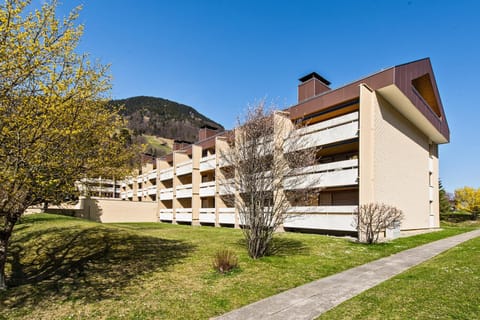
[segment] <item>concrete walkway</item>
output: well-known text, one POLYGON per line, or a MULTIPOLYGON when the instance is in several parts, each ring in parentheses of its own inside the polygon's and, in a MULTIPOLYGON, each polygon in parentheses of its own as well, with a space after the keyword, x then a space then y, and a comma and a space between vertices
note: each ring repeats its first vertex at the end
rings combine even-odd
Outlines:
POLYGON ((260 319, 264 320, 271 319, 314 319, 323 313, 343 302, 376 285, 457 245, 463 242, 480 236, 480 229, 440 240, 401 252, 342 272, 281 293, 230 312, 214 319, 222 320, 227 319, 260 319))

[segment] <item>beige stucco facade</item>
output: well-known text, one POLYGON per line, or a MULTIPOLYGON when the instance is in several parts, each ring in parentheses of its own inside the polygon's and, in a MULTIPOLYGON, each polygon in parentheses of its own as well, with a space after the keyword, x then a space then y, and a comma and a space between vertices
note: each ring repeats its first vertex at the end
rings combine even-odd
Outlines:
MULTIPOLYGON (((284 226, 285 230, 302 230, 318 232, 355 233, 355 214, 359 205, 374 202, 384 203, 401 209, 405 216, 400 229, 407 230, 435 228, 439 227, 438 196, 438 145, 449 141, 449 130, 429 60, 424 59, 387 69, 337 89, 330 89, 328 81, 314 73, 300 79, 298 104, 275 114, 274 142, 279 142, 289 130, 296 130, 302 145, 316 150, 316 163, 302 168, 300 185, 294 186, 285 181, 282 192, 293 199, 297 189, 312 189, 307 198, 292 200, 284 226), (303 127, 296 129, 293 123, 301 123, 303 127)), ((238 205, 239 191, 234 187, 235 168, 231 168, 222 156, 229 148, 229 140, 235 139, 235 132, 219 132, 204 127, 199 132, 200 140, 192 144, 181 143, 174 147, 173 153, 152 162, 135 175, 122 182, 116 201, 98 200, 85 202, 84 217, 105 222, 134 221, 155 221, 184 224, 239 227, 238 205)), ((282 150, 275 153, 275 157, 283 157, 282 152, 295 152, 299 150, 282 150)))

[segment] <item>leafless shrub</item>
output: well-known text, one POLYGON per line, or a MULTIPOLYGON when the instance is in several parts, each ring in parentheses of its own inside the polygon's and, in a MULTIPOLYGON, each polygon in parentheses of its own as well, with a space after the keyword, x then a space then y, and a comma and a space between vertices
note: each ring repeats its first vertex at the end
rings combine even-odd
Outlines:
POLYGON ((392 227, 396 224, 400 224, 404 216, 402 211, 395 207, 381 203, 369 203, 367 204, 360 205, 357 211, 357 220, 354 227, 357 227, 358 233, 359 241, 370 244, 378 242, 379 236, 381 232, 385 231, 386 228, 392 227))
POLYGON ((285 185, 299 193, 307 190, 305 174, 300 168, 314 164, 316 149, 303 146, 304 140, 296 136, 297 130, 286 114, 266 108, 262 102, 248 109, 243 121, 239 121, 234 137, 229 142, 229 149, 222 154, 228 165, 233 170, 230 175, 230 183, 224 183, 234 189, 237 195, 231 198, 238 209, 240 223, 245 236, 249 255, 253 258, 258 258, 268 254, 274 232, 281 228, 287 216, 287 210, 290 206, 290 202, 284 191, 285 185))

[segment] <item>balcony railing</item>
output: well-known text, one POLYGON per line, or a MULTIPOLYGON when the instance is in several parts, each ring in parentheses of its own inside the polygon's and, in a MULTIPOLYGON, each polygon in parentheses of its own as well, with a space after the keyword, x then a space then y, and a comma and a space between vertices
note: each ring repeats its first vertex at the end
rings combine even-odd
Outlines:
POLYGON ((216 165, 216 155, 209 155, 211 156, 201 158, 200 163, 200 171, 206 171, 215 169, 216 165))
POLYGON ((215 223, 215 213, 216 209, 214 208, 200 208, 199 215, 199 221, 202 223, 215 223))
POLYGON ((218 209, 219 213, 219 223, 222 224, 235 224, 235 208, 220 208, 218 209))
POLYGON ((173 209, 160 209, 160 220, 168 221, 172 221, 173 219, 173 209))
POLYGON ((429 172, 432 173, 433 173, 434 170, 433 159, 429 157, 428 160, 429 172))
POLYGON ((219 186, 219 193, 220 195, 233 194, 235 191, 235 184, 233 178, 231 179, 227 179, 226 181, 222 181, 219 186))
POLYGON ((176 221, 183 222, 191 222, 192 220, 192 208, 179 208, 175 209, 175 217, 176 221))
POLYGON ((151 186, 147 188, 147 191, 148 195, 156 195, 157 193, 157 186, 151 186))
POLYGON ((358 162, 357 158, 352 160, 346 160, 300 168, 295 171, 297 175, 284 179, 284 189, 305 189, 321 187, 332 187, 337 186, 358 185, 358 162))
POLYGON ((177 186, 176 189, 176 198, 188 198, 192 197, 192 184, 184 184, 186 185, 177 186))
POLYGON ((163 181, 168 180, 173 178, 173 168, 168 168, 166 169, 160 170, 160 180, 163 181))
POLYGON ((128 198, 132 198, 134 194, 132 190, 128 191, 127 190, 127 194, 126 192, 128 198))
POLYGON ((298 129, 297 134, 301 136, 290 144, 287 142, 287 151, 291 151, 313 147, 351 139, 358 137, 359 124, 358 121, 358 112, 354 112, 349 114, 321 122, 304 128, 298 129))
POLYGON ((126 199, 127 197, 127 192, 121 192, 120 195, 121 200, 122 199, 126 199))
POLYGON ((287 217, 284 223, 284 227, 289 228, 312 229, 337 230, 342 231, 356 231, 355 226, 356 216, 354 213, 358 206, 315 206, 313 207, 293 207, 288 210, 287 217))
POLYGON ((176 167, 176 174, 177 176, 191 173, 192 171, 192 162, 191 160, 178 164, 176 167))
POLYGON ((216 183, 215 181, 211 181, 209 182, 205 182, 200 184, 200 192, 199 190, 200 197, 214 196, 215 195, 216 187, 216 183))
POLYGON ((173 188, 166 188, 164 189, 160 189, 159 194, 160 192, 160 200, 172 200, 173 198, 173 188))
POLYGON ((146 175, 147 180, 156 180, 157 176, 157 171, 155 170, 151 171, 146 175))

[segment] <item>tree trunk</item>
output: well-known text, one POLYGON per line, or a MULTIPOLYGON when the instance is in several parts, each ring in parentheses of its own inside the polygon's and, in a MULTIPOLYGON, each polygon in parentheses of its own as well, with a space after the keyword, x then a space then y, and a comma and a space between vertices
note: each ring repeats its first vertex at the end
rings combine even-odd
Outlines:
POLYGON ((6 290, 7 288, 6 284, 5 269, 6 262, 7 256, 7 251, 9 242, 14 226, 17 221, 20 214, 14 213, 3 212, 4 220, 4 225, 2 230, 0 230, 0 290, 6 290))

